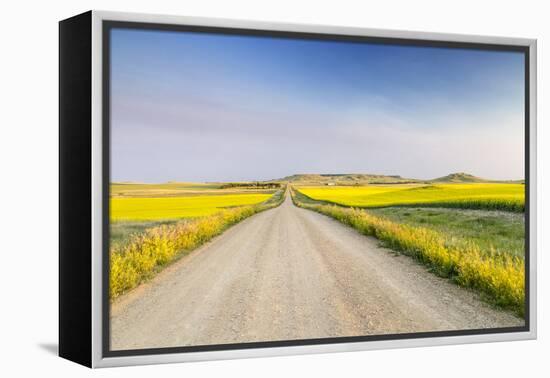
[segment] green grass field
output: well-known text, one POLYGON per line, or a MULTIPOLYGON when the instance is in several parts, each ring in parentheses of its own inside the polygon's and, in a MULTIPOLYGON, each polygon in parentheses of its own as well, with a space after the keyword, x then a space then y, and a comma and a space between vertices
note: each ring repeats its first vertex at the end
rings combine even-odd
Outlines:
POLYGON ((353 187, 337 186, 327 186, 297 187, 300 192, 313 199, 351 207, 372 208, 394 206, 432 206, 500 210, 520 212, 524 210, 525 198, 525 186, 521 184, 487 183, 470 183, 468 184, 443 184, 429 185, 415 184, 393 185, 369 185, 353 187))
POLYGON ((401 224, 432 229, 446 235, 447 245, 460 247, 473 242, 479 247, 482 253, 490 253, 494 252, 508 254, 523 258, 525 249, 525 230, 524 215, 520 213, 497 211, 474 210, 464 209, 401 207, 387 207, 367 210, 373 214, 401 224))

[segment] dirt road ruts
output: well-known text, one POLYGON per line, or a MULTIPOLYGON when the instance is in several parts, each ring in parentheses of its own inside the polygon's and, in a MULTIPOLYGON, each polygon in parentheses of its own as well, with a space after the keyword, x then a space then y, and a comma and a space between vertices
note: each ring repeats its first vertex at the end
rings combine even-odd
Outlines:
POLYGON ((410 258, 380 247, 377 240, 361 235, 354 230, 318 213, 295 207, 288 196, 282 205, 247 219, 166 269, 151 281, 119 299, 111 306, 111 346, 112 350, 332 337, 502 327, 523 325, 523 320, 509 313, 498 310, 481 301, 477 295, 434 275, 410 258))

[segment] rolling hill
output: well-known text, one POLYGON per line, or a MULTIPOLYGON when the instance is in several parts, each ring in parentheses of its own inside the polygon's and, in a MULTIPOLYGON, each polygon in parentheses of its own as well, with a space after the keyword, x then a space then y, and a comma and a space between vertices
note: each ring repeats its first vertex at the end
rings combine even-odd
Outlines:
POLYGON ((452 173, 448 175, 430 180, 428 181, 436 183, 439 182, 444 183, 442 182, 449 183, 476 183, 489 182, 491 181, 470 174, 462 172, 452 173))
POLYGON ((404 178, 398 175, 361 174, 351 173, 353 174, 296 174, 273 181, 282 181, 291 183, 302 184, 312 183, 324 185, 334 184, 335 185, 351 185, 374 184, 386 184, 409 183, 419 182, 419 180, 414 179, 404 178))
POLYGON ((409 178, 404 178, 398 175, 362 174, 357 173, 327 174, 296 174, 284 177, 280 179, 269 181, 272 182, 286 182, 301 185, 354 185, 377 184, 394 184, 417 183, 431 184, 444 183, 523 183, 525 180, 492 180, 479 177, 463 172, 456 172, 440 177, 428 180, 409 178))

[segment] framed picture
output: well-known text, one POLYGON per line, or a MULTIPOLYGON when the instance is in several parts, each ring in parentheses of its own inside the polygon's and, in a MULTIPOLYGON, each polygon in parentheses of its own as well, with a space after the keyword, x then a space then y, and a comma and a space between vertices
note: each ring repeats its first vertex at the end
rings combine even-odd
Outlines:
POLYGON ((60 356, 87 366, 97 367, 527 339, 536 338, 536 40, 443 34, 91 11, 60 22, 60 356))

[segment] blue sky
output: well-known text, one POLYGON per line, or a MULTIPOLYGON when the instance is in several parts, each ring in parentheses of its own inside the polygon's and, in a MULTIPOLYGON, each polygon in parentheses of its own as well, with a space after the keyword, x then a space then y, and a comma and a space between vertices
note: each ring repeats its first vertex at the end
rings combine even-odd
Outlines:
POLYGON ((228 181, 273 179, 296 173, 364 173, 397 174, 405 177, 432 178, 459 171, 496 179, 523 179, 524 65, 521 53, 339 42, 177 32, 114 29, 111 36, 112 180, 150 182, 179 181, 228 181))

